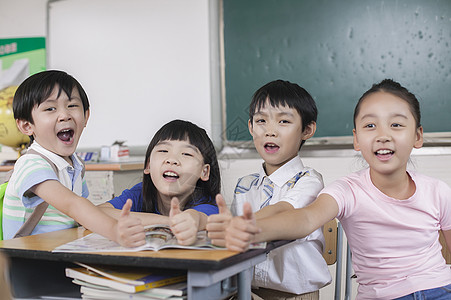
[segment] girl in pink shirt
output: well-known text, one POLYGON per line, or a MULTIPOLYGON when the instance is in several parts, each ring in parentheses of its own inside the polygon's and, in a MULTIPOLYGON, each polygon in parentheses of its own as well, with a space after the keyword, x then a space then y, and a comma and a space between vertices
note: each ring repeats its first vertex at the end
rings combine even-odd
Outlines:
POLYGON ((335 217, 342 223, 352 252, 352 261, 359 285, 357 299, 451 299, 451 270, 443 258, 439 241, 439 231, 443 232, 447 245, 451 249, 451 189, 445 182, 406 170, 412 149, 423 146, 423 129, 420 123, 420 110, 418 101, 415 96, 397 82, 386 79, 365 92, 358 102, 354 112, 354 149, 360 152, 370 167, 338 180, 324 189, 312 204, 304 208, 278 214, 256 221, 248 204, 243 206, 244 216, 233 218, 226 231, 226 245, 231 250, 245 251, 250 242, 268 241, 278 239, 297 239, 305 236, 335 217))

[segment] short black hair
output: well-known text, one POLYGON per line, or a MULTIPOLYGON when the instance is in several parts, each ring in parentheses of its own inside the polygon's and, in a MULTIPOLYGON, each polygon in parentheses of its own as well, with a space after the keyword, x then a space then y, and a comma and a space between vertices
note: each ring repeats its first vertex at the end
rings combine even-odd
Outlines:
MULTIPOLYGON (((287 106, 290 108, 294 108, 299 114, 302 120, 302 131, 312 122, 316 122, 318 114, 316 103, 310 94, 303 88, 297 84, 282 80, 271 81, 260 88, 254 93, 249 109, 249 119, 252 125, 253 117, 265 104, 267 99, 272 107, 282 106, 287 106)), ((303 140, 301 146, 304 142, 303 140)))
POLYGON ((46 100, 51 94, 56 86, 59 88, 58 97, 63 91, 70 99, 73 89, 76 88, 80 95, 85 113, 89 108, 89 101, 86 93, 80 83, 75 78, 63 71, 57 70, 49 70, 37 73, 29 77, 24 81, 20 85, 15 93, 13 103, 13 108, 14 118, 31 122, 33 125, 32 112, 33 108, 46 100))

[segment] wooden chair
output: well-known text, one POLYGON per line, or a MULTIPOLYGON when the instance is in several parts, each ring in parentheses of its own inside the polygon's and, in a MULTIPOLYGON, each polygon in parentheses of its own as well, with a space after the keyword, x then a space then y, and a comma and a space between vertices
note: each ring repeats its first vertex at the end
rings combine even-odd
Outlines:
POLYGON ((442 254, 445 259, 447 264, 451 264, 451 254, 450 250, 447 245, 443 235, 441 231, 440 230, 440 235, 439 240, 442 246, 442 254))
POLYGON ((337 225, 337 221, 338 220, 334 219, 325 224, 323 227, 323 232, 325 239, 325 248, 323 252, 323 256, 328 265, 332 265, 335 264, 337 257, 337 233, 338 229, 337 225))
MULTIPOLYGON (((343 247, 344 235, 342 226, 335 218, 325 224, 323 227, 323 232, 325 239, 325 248, 323 252, 323 256, 329 266, 330 265, 336 264, 335 285, 334 300, 341 300, 342 275, 343 259, 343 247)), ((346 259, 345 282, 345 290, 344 299, 349 300, 351 296, 352 281, 351 280, 353 272, 351 261, 351 252, 347 243, 346 246, 346 259)))
POLYGON ((325 260, 328 265, 332 265, 336 263, 335 287, 334 298, 335 300, 339 300, 341 297, 341 290, 342 268, 342 262, 343 232, 341 226, 335 218, 325 224, 323 227, 323 232, 325 239, 325 248, 323 252, 323 256, 325 260))
POLYGON ((11 292, 11 288, 10 285, 8 260, 1 252, 0 255, 0 299, 10 300, 13 299, 11 292))

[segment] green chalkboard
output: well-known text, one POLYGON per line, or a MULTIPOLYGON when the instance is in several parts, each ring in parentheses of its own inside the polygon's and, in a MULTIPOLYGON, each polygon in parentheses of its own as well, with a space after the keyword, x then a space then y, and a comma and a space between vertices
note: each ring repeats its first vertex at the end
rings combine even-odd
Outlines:
POLYGON ((375 83, 385 78, 392 78, 405 86, 419 98, 422 112, 422 122, 425 132, 451 132, 451 0, 396 0, 349 0, 345 1, 315 0, 223 0, 225 73, 227 140, 232 141, 250 140, 247 130, 248 108, 253 92, 264 84, 275 79, 282 79, 297 83, 311 93, 317 104, 319 111, 316 137, 347 136, 352 134, 352 115, 355 104, 360 96, 375 83))

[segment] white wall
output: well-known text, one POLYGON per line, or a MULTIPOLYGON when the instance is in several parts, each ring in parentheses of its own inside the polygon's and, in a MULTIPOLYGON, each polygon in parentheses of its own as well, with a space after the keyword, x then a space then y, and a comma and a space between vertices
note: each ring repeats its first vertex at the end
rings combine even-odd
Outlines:
POLYGON ((31 37, 36 37, 45 36, 46 30, 46 6, 47 0, 17 0, 13 1, 7 0, 0 0, 0 38, 31 37))
MULTIPOLYGON (((176 118, 189 120, 206 129, 212 135, 211 101, 212 97, 210 75, 210 43, 209 0, 124 0, 120 1, 100 0, 65 0, 50 2, 47 44, 48 68, 65 70, 79 80, 90 98, 91 116, 78 148, 97 147, 111 144, 117 140, 126 141, 129 146, 146 146, 156 131, 165 123, 176 118)), ((10 1, 0 0, 0 37, 46 36, 46 0, 10 1)))

